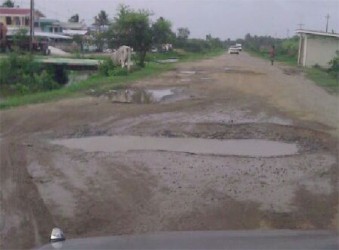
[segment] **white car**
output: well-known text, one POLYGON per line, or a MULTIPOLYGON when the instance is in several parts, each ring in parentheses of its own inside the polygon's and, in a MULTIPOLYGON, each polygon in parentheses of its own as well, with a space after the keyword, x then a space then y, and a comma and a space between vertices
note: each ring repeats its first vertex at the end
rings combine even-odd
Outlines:
POLYGON ((236 49, 237 47, 239 51, 242 51, 242 44, 238 43, 235 45, 236 49))
POLYGON ((239 54, 239 49, 235 47, 233 47, 231 46, 228 50, 228 54, 239 54))

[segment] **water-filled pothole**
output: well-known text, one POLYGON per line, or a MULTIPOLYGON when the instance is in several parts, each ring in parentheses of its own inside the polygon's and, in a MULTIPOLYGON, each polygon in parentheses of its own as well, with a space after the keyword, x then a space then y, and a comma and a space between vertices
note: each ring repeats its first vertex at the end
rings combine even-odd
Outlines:
POLYGON ((106 92, 102 93, 98 93, 94 92, 88 94, 95 96, 103 96, 107 97, 110 101, 120 103, 155 103, 160 102, 170 97, 175 95, 180 90, 176 91, 175 89, 123 89, 119 90, 110 90, 106 92))
POLYGON ((179 72, 181 74, 188 75, 192 75, 198 73, 196 71, 184 70, 179 72))
POLYGON ((170 58, 168 59, 158 60, 155 62, 162 63, 174 63, 179 61, 179 59, 177 58, 170 58))
POLYGON ((73 149, 80 149, 89 152, 108 152, 112 153, 116 152, 137 151, 143 150, 152 151, 162 151, 181 152, 197 154, 229 155, 255 157, 271 157, 293 155, 298 153, 298 146, 293 143, 287 143, 275 141, 252 139, 226 140, 193 138, 177 138, 155 137, 127 136, 96 136, 92 137, 81 138, 59 139, 52 141, 53 144, 61 145, 73 149))

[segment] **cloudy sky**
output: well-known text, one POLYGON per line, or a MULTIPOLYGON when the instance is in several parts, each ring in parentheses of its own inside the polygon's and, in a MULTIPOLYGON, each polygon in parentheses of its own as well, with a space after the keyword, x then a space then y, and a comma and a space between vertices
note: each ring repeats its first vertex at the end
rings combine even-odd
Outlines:
MULTIPOLYGON (((78 13, 83 20, 88 24, 93 23, 93 18, 101 10, 105 10, 112 19, 116 13, 117 6, 121 3, 129 5, 132 9, 148 9, 154 12, 153 19, 162 16, 172 21, 174 31, 179 27, 188 27, 191 32, 191 37, 204 38, 206 34, 210 34, 214 37, 219 37, 223 39, 232 38, 230 39, 242 38, 248 33, 255 35, 269 35, 277 37, 284 37, 294 35, 294 31, 299 27, 298 24, 302 23, 304 29, 321 30, 325 31, 326 23, 325 15, 330 14, 329 25, 329 31, 333 30, 339 33, 339 0, 35 0, 35 4, 36 8, 42 11, 47 17, 54 18, 61 20, 66 20, 73 14, 78 13)), ((15 0, 15 4, 28 8, 30 0, 15 0)))

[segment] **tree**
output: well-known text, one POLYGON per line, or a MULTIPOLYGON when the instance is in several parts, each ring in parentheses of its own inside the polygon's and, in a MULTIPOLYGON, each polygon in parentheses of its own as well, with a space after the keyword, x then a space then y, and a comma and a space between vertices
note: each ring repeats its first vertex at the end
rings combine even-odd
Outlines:
POLYGON ((94 21, 94 25, 98 26, 99 30, 100 33, 101 31, 102 26, 108 25, 109 24, 108 15, 104 10, 101 10, 99 14, 95 17, 94 16, 95 23, 94 21))
POLYGON ((178 39, 185 40, 187 40, 190 34, 190 32, 188 28, 184 28, 180 27, 182 28, 178 28, 178 33, 177 35, 178 39))
POLYGON ((139 61, 138 64, 143 67, 146 65, 144 63, 147 51, 149 51, 152 45, 152 32, 150 19, 151 13, 144 10, 140 10, 136 11, 132 9, 125 5, 121 5, 118 9, 118 13, 114 20, 114 23, 112 24, 110 33, 111 43, 117 46, 126 45, 130 46, 137 52, 139 61))
POLYGON ((80 15, 76 14, 72 16, 71 16, 68 21, 74 23, 78 23, 79 21, 79 16, 80 15))
POLYGON ((10 0, 7 0, 3 2, 2 7, 13 8, 15 7, 15 5, 14 1, 10 0))
POLYGON ((161 17, 156 20, 156 21, 152 26, 152 32, 153 38, 152 40, 153 44, 158 45, 166 43, 170 43, 173 42, 175 35, 172 31, 171 29, 172 25, 170 21, 167 20, 162 17, 161 17))

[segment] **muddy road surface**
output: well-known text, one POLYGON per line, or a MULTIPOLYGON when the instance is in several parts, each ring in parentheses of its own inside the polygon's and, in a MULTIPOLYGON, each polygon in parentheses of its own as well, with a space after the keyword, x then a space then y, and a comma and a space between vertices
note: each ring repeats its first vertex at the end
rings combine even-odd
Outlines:
POLYGON ((189 230, 282 229, 338 229, 338 138, 339 132, 338 97, 329 94, 306 79, 301 72, 279 64, 272 66, 266 61, 243 54, 237 55, 226 55, 198 62, 178 64, 176 68, 159 76, 134 82, 127 89, 100 93, 94 90, 88 92, 85 97, 23 107, 1 111, 0 171, 1 175, 0 212, 1 248, 23 248, 36 247, 47 242, 51 229, 56 226, 62 228, 68 238, 142 233, 147 232, 189 230))

